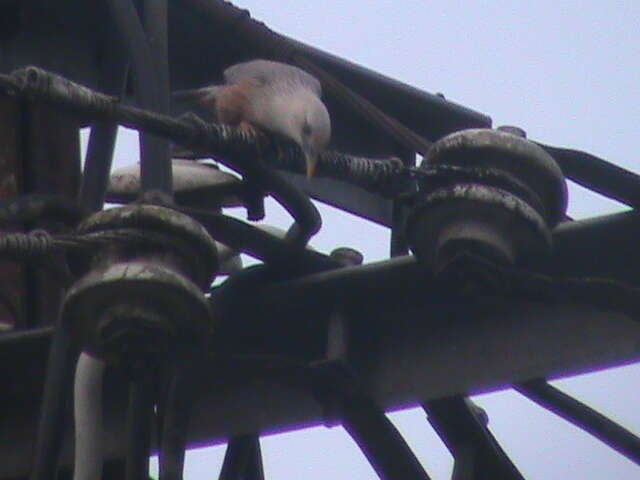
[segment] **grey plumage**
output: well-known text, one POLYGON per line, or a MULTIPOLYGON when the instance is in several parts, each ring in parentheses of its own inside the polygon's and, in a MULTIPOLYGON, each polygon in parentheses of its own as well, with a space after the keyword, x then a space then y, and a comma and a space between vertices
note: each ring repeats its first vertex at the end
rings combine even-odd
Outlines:
POLYGON ((316 78, 304 71, 296 67, 283 63, 259 59, 234 65, 226 69, 224 73, 224 79, 227 84, 236 84, 248 79, 254 79, 262 86, 276 89, 283 88, 302 88, 310 90, 320 97, 322 93, 321 84, 316 78))
POLYGON ((186 102, 192 105, 191 111, 198 113, 206 112, 205 119, 210 118, 210 112, 215 111, 217 121, 245 128, 258 127, 287 137, 300 145, 306 157, 308 175, 313 176, 318 155, 326 148, 330 138, 331 126, 329 114, 320 97, 322 92, 320 82, 313 76, 296 67, 282 63, 259 59, 234 65, 224 71, 225 84, 211 86, 189 91, 175 92, 173 96, 174 102, 186 102))

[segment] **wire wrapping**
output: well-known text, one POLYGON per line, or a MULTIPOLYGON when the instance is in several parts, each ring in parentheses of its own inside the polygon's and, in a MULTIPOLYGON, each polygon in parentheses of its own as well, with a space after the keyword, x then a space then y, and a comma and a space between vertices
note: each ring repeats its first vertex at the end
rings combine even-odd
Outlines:
POLYGON ((368 190, 376 191, 383 194, 392 195, 406 189, 407 172, 401 160, 396 158, 392 158, 388 160, 381 160, 350 156, 337 152, 328 152, 324 157, 324 168, 330 167, 333 175, 351 180, 354 183, 368 190))
MULTIPOLYGON (((377 159, 356 156, 334 151, 327 151, 320 155, 317 170, 318 175, 343 181, 360 187, 372 192, 391 197, 397 194, 408 190, 409 171, 399 158, 377 159)), ((272 167, 302 174, 306 171, 298 145, 288 143, 284 144, 277 143, 274 154, 266 157, 266 163, 272 167)))
POLYGON ((45 255, 50 253, 57 247, 54 238, 47 232, 43 230, 35 230, 28 233, 11 233, 0 235, 0 254, 17 260, 21 260, 45 255))
POLYGON ((75 251, 89 250, 114 244, 161 247, 174 246, 174 241, 170 240, 167 236, 134 229, 118 229, 77 235, 73 234, 53 235, 43 230, 36 230, 26 233, 9 233, 0 235, 0 255, 19 261, 33 259, 51 254, 59 250, 75 251))

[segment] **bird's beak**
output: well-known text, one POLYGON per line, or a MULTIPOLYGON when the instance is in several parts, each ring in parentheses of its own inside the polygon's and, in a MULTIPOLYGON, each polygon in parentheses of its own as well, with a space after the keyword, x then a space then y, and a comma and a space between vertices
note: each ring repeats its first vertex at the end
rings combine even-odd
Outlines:
POLYGON ((318 158, 318 154, 317 149, 312 140, 313 139, 304 139, 302 143, 302 149, 304 153, 306 166, 306 170, 307 178, 310 179, 315 175, 318 158))
POLYGON ((317 158, 318 157, 306 155, 306 170, 307 178, 310 179, 315 175, 317 163, 317 158))

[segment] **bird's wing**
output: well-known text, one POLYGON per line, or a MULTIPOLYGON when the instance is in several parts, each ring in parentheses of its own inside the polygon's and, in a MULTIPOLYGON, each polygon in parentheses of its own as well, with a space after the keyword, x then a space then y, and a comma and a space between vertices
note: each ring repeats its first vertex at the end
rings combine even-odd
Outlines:
POLYGON ((282 63, 259 59, 234 65, 226 69, 224 73, 225 85, 214 85, 196 89, 175 91, 171 95, 171 112, 175 117, 188 112, 194 113, 206 121, 216 121, 215 115, 216 111, 216 101, 223 92, 227 91, 228 87, 240 85, 244 88, 248 86, 257 87, 289 88, 301 87, 314 92, 319 98, 321 94, 321 84, 315 77, 296 67, 282 63))
MULTIPOLYGON (((202 120, 206 122, 217 122, 216 98, 224 90, 224 86, 215 85, 201 88, 188 90, 181 90, 172 92, 171 97, 170 111, 172 116, 179 117, 188 114, 195 114, 202 120)), ((199 158, 207 156, 173 143, 172 148, 172 156, 179 158, 199 158)))
POLYGON ((171 95, 171 115, 178 116, 188 113, 194 113, 204 120, 211 122, 216 121, 216 111, 215 106, 218 95, 224 90, 224 86, 215 85, 196 89, 174 91, 171 95))
POLYGON ((296 67, 282 63, 259 59, 234 65, 226 69, 224 73, 225 81, 229 84, 236 84, 248 81, 256 82, 260 86, 268 87, 283 84, 291 86, 298 86, 309 89, 321 97, 321 84, 316 78, 304 71, 296 67))
POLYGON ((186 90, 179 90, 172 92, 172 99, 179 101, 189 101, 208 100, 215 101, 215 98, 223 88, 223 86, 215 85, 205 87, 196 89, 186 90))

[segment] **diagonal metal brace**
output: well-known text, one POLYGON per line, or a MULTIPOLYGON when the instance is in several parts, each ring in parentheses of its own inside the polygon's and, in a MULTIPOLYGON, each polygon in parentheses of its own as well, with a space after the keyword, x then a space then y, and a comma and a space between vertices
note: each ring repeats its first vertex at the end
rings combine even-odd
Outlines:
POLYGON ((426 401, 422 405, 428 416, 428 420, 441 438, 455 459, 454 474, 453 478, 457 480, 512 479, 519 480, 524 478, 500 446, 487 427, 488 419, 485 413, 465 397, 456 396, 442 399, 426 401))
POLYGON ((640 439, 631 432, 588 406, 550 385, 544 380, 538 379, 514 385, 515 390, 537 404, 547 409, 569 422, 584 430, 640 466, 640 439))
POLYGON ((236 437, 229 440, 222 468, 219 476, 219 480, 263 480, 264 476, 259 437, 253 434, 249 434, 236 437))

